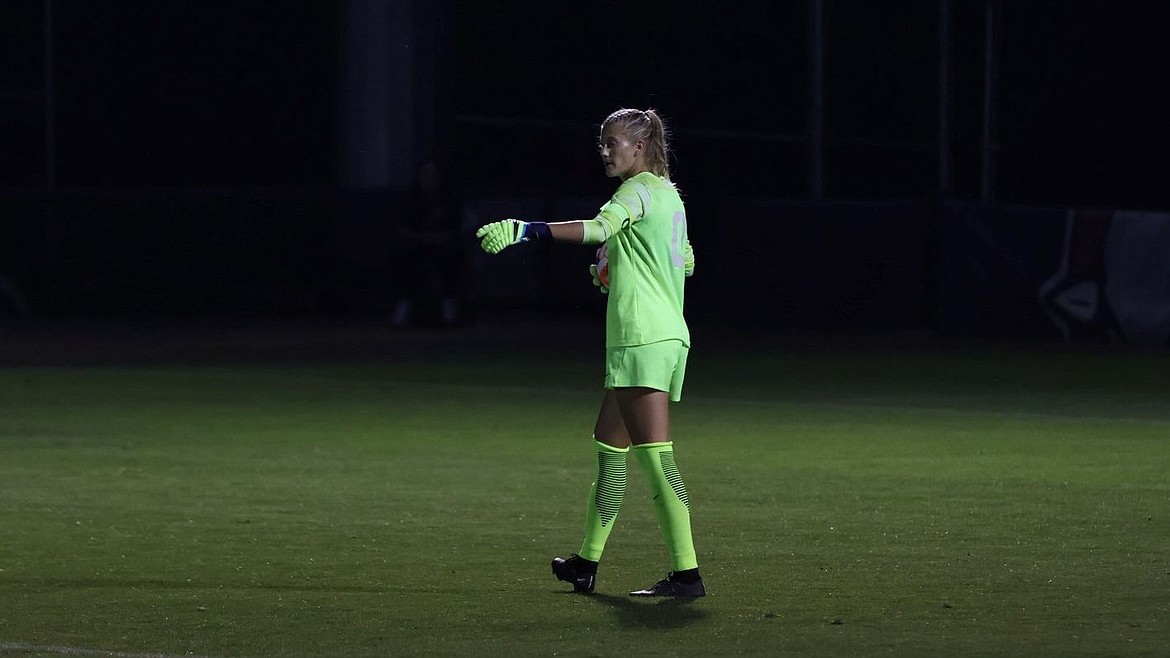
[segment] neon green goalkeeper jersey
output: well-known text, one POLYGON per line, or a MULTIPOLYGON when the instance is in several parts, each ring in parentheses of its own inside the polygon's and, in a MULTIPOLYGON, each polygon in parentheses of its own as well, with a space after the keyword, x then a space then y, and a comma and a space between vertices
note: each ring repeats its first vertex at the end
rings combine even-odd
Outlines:
POLYGON ((690 335, 683 313, 685 272, 689 250, 685 209, 677 190, 670 181, 646 171, 625 180, 601 210, 597 218, 607 223, 610 229, 606 247, 608 253, 609 283, 606 326, 606 346, 610 348, 643 345, 676 338, 689 347, 690 335))

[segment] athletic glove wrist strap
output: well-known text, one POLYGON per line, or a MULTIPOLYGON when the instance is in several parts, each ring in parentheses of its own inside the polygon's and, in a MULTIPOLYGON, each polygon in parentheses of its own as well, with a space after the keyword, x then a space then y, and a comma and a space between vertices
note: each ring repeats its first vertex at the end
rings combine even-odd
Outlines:
POLYGON ((527 222, 524 226, 524 231, 521 240, 526 242, 529 241, 536 241, 551 240, 552 237, 551 230, 546 222, 527 222))

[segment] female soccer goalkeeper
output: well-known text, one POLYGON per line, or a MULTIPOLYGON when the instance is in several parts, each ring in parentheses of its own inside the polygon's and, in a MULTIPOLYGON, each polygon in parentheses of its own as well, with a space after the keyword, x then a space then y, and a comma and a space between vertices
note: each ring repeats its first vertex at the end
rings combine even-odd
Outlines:
POLYGON ((651 485, 657 518, 671 557, 673 570, 662 580, 645 589, 629 592, 633 596, 703 597, 705 593, 692 540, 688 495, 676 463, 669 423, 669 403, 680 399, 690 341, 689 331, 683 315, 684 279, 693 273, 694 259, 689 243, 684 205, 669 177, 666 130, 655 110, 619 109, 603 122, 598 148, 607 175, 623 182, 593 220, 548 223, 507 219, 482 226, 476 233, 484 250, 492 255, 521 242, 552 240, 578 244, 602 244, 608 259, 608 288, 593 266, 594 283, 608 294, 606 325, 606 391, 593 433, 597 459, 596 476, 587 504, 585 535, 579 554, 552 560, 552 572, 559 579, 573 584, 575 592, 591 593, 594 589, 598 564, 625 495, 627 455, 632 450, 651 485))

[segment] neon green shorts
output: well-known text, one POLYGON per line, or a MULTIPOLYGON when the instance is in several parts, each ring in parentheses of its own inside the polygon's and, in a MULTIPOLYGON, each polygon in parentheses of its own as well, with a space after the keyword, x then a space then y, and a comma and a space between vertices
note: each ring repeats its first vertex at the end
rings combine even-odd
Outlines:
POLYGON ((689 349, 681 340, 668 340, 645 345, 610 348, 606 348, 606 365, 605 388, 642 387, 668 392, 671 401, 680 401, 689 349))

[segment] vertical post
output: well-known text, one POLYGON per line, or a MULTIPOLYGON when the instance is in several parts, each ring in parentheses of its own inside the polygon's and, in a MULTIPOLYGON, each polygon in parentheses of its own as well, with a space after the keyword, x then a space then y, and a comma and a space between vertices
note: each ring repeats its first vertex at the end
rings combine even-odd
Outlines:
POLYGON ((53 0, 44 0, 43 32, 44 50, 44 80, 43 84, 44 118, 45 184, 50 192, 55 189, 57 182, 57 166, 55 118, 55 92, 53 20, 53 0))
POLYGON ((980 199, 982 203, 993 203, 995 198, 994 183, 994 163, 997 82, 998 72, 998 55, 996 45, 997 36, 996 25, 996 0, 985 0, 985 36, 981 152, 981 176, 980 199))
POLYGON ((946 199, 951 195, 952 175, 951 169, 950 138, 950 104, 951 100, 950 79, 951 15, 951 0, 939 0, 939 54, 938 87, 938 193, 939 199, 946 199))
POLYGON ((339 178, 343 188, 358 190, 382 190, 406 187, 413 176, 416 143, 424 137, 417 134, 414 118, 416 91, 414 87, 414 61, 413 0, 344 0, 341 4, 341 70, 339 90, 339 178))
POLYGON ((810 17, 809 42, 810 76, 809 111, 810 195, 813 200, 821 200, 824 195, 824 36, 824 0, 809 0, 810 17))
POLYGON ((456 13, 454 0, 429 0, 415 3, 413 19, 414 30, 411 40, 413 51, 414 125, 416 159, 412 165, 417 165, 424 157, 443 157, 449 144, 450 89, 447 72, 451 64, 450 49, 455 40, 453 25, 456 13))

